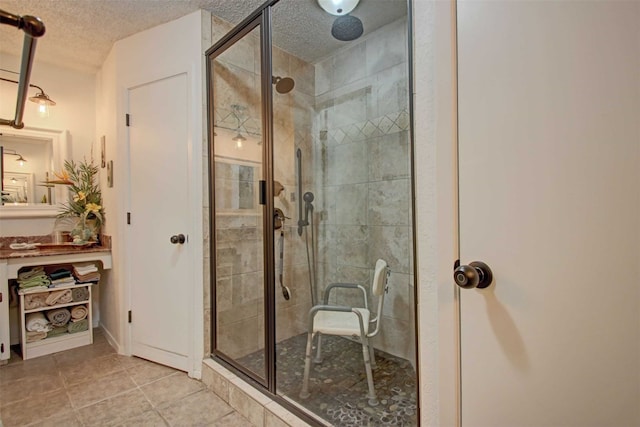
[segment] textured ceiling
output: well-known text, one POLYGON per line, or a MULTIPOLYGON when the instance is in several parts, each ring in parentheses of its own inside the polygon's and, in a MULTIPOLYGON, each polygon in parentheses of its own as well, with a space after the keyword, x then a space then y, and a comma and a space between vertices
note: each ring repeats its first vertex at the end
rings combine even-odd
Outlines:
MULTIPOLYGON (((94 73, 99 69, 115 41, 119 40, 135 33, 175 19, 199 9, 204 9, 229 22, 236 24, 261 4, 262 0, 11 0, 0 0, 0 10, 19 15, 33 15, 42 19, 46 27, 46 34, 38 41, 35 60, 94 73)), ((273 8, 274 43, 283 49, 309 62, 315 62, 345 45, 329 36, 334 17, 321 10, 315 0, 282 0, 273 8)), ((360 4, 352 13, 364 22, 365 34, 406 15, 406 0, 361 0, 360 4)), ((7 25, 0 25, 0 50, 20 57, 22 48, 23 32, 7 25)))

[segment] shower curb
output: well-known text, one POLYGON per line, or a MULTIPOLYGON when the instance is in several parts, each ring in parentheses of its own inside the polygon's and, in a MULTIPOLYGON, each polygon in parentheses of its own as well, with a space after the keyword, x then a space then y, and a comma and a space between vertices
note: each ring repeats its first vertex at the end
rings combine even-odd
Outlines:
POLYGON ((204 359, 202 363, 202 381, 209 390, 221 398, 240 414, 251 422, 255 427, 306 427, 311 426, 293 414, 276 402, 247 383, 241 378, 212 359, 204 359))

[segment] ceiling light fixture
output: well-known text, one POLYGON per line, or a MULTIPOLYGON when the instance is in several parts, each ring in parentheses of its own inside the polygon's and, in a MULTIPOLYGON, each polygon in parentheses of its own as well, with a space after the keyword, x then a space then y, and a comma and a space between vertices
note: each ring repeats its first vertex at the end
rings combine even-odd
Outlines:
POLYGON ((240 105, 234 104, 231 106, 233 113, 237 120, 236 136, 231 140, 235 142, 236 149, 242 149, 243 143, 247 140, 241 133, 241 128, 242 122, 240 117, 245 107, 240 105))
POLYGON ((243 144, 246 140, 246 138, 238 131, 237 135, 233 138, 233 140, 236 144, 236 148, 239 149, 243 148, 243 144))
POLYGON ((328 13, 333 15, 340 16, 348 14, 356 8, 360 0, 317 0, 320 7, 328 13))

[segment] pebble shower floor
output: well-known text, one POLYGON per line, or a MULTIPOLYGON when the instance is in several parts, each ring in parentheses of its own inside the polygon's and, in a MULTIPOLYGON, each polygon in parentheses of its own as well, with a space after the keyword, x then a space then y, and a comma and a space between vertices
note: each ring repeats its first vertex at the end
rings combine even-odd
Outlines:
MULTIPOLYGON (((312 364, 309 389, 312 396, 303 400, 298 397, 302 382, 307 334, 301 334, 276 344, 276 377, 278 392, 294 400, 335 426, 417 426, 417 391, 416 374, 410 362, 377 350, 375 351, 376 367, 373 371, 375 387, 380 404, 375 407, 368 406, 366 397, 367 385, 362 355, 362 346, 358 343, 341 337, 329 336, 322 336, 322 364, 312 364)), ((244 356, 240 361, 243 365, 255 369, 263 365, 263 351, 244 356)))

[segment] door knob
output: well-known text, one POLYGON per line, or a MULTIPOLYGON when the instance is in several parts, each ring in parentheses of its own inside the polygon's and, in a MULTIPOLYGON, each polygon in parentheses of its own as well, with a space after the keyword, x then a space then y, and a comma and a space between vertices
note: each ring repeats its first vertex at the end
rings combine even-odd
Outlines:
POLYGON ((170 241, 173 244, 184 244, 186 240, 185 236, 182 234, 177 234, 179 235, 175 235, 171 236, 170 241))
POLYGON ((482 289, 487 287, 492 283, 493 277, 492 271, 488 265, 479 261, 475 261, 467 265, 458 265, 454 271, 454 280, 457 285, 464 289, 478 288, 482 289))

